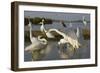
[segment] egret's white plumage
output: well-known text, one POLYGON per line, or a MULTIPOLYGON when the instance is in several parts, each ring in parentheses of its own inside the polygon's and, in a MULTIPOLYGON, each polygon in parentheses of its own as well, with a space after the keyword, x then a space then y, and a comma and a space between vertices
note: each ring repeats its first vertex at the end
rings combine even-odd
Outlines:
POLYGON ((37 38, 35 38, 34 43, 31 44, 25 48, 25 51, 32 51, 42 49, 46 48, 47 44, 47 41, 44 39, 40 39, 40 40, 37 38))
POLYGON ((49 30, 47 31, 44 27, 44 19, 41 20, 43 21, 38 24, 42 24, 40 28, 41 32, 45 33, 48 38, 55 38, 54 34, 53 36, 52 34, 49 30))
POLYGON ((60 39, 60 42, 59 40, 58 45, 65 44, 69 42, 67 41, 63 38, 64 39, 60 39))
MULTIPOLYGON (((76 36, 75 37, 79 38, 80 34, 80 33, 78 25, 76 31, 76 36)), ((69 28, 72 28, 72 23, 70 21, 69 26, 69 28)), ((74 34, 74 33, 73 32, 73 34, 74 34)))
POLYGON ((29 22, 30 34, 30 40, 32 44, 31 44, 25 48, 25 51, 32 51, 41 49, 45 48, 47 44, 47 40, 43 38, 41 37, 43 36, 33 37, 32 34, 32 26, 30 25, 32 25, 30 21, 29 22))
POLYGON ((57 44, 62 43, 68 43, 72 45, 75 49, 79 48, 80 44, 78 41, 76 34, 74 32, 70 31, 69 35, 66 34, 56 29, 50 29, 50 31, 54 31, 61 35, 62 37, 63 35, 63 39, 60 39, 59 43, 57 44))
POLYGON ((76 34, 79 39, 80 36, 80 32, 79 27, 77 27, 77 31, 76 34))
POLYGON ((87 21, 85 20, 85 16, 83 16, 83 23, 86 27, 87 24, 87 21))
POLYGON ((35 43, 33 42, 37 41, 35 37, 32 36, 32 23, 29 21, 28 27, 29 26, 30 38, 31 43, 35 43))
MULTIPOLYGON (((76 33, 74 31, 72 27, 72 23, 71 22, 69 23, 69 27, 68 28, 64 30, 65 33, 62 32, 61 31, 55 30, 57 32, 64 37, 63 39, 60 39, 60 41, 58 42, 58 44, 68 44, 69 42, 74 48, 79 48, 80 44, 79 44, 78 39, 80 34, 79 34, 79 27, 77 27, 77 30, 76 33), (65 34, 66 33, 66 34, 65 34)), ((64 23, 64 22, 63 22, 64 23)))

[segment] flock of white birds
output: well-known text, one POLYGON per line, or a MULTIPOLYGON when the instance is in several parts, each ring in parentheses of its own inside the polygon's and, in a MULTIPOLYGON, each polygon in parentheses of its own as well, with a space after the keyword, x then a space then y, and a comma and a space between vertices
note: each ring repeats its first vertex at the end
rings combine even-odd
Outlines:
MULTIPOLYGON (((63 37, 64 38, 62 38, 58 41, 58 45, 60 46, 64 44, 66 44, 66 47, 68 43, 69 44, 75 49, 73 50, 76 50, 82 45, 80 44, 78 39, 80 35, 79 29, 77 26, 77 32, 76 33, 73 31, 70 32, 70 34, 74 35, 74 39, 73 37, 71 37, 63 32, 59 30, 54 28, 52 29, 46 30, 44 26, 45 26, 44 23, 45 20, 43 18, 42 21, 38 24, 41 24, 40 31, 41 29, 41 32, 46 34, 47 38, 55 38, 55 36, 51 33, 52 31, 57 33, 63 37)), ((46 47, 48 43, 48 42, 45 38, 44 39, 42 35, 40 35, 37 37, 32 36, 32 24, 30 20, 29 19, 29 24, 28 25, 30 29, 30 38, 31 44, 25 48, 25 51, 30 51, 31 52, 37 50, 43 49, 46 48, 46 47)), ((87 24, 87 20, 86 22, 84 15, 83 18, 83 23, 85 27, 87 24)), ((72 26, 71 22, 70 24, 69 24, 71 28, 72 26)))

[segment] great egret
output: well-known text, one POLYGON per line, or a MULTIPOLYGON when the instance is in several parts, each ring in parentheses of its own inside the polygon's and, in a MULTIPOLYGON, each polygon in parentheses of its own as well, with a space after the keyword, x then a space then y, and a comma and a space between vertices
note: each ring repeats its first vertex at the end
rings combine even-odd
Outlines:
MULTIPOLYGON (((76 35, 78 39, 80 35, 79 29, 78 25, 76 29, 76 35)), ((72 27, 72 23, 70 21, 69 25, 70 29, 72 27)))
POLYGON ((82 21, 85 26, 87 25, 87 20, 86 22, 85 16, 83 16, 83 20, 82 21))
POLYGON ((43 21, 38 24, 42 24, 40 28, 41 32, 45 33, 48 38, 55 38, 55 37, 49 30, 47 31, 44 27, 44 19, 41 20, 43 21))
POLYGON ((30 38, 31 43, 35 43, 33 42, 37 39, 36 38, 32 36, 32 24, 29 19, 29 23, 28 26, 29 26, 30 38))
POLYGON ((42 36, 38 36, 38 38, 34 38, 35 40, 33 41, 35 42, 25 48, 25 51, 32 51, 41 49, 45 48, 47 44, 47 39, 46 41, 43 37, 42 40, 40 37, 42 36))
POLYGON ((80 47, 80 42, 79 44, 78 39, 74 31, 70 30, 69 30, 67 34, 64 33, 56 29, 50 29, 50 31, 54 31, 61 35, 63 38, 59 40, 58 44, 60 49, 59 49, 58 53, 59 53, 61 58, 68 58, 72 56, 73 56, 73 55, 78 48, 80 47))
POLYGON ((31 22, 29 20, 30 33, 30 39, 32 44, 25 48, 25 51, 32 51, 41 49, 45 48, 47 44, 47 40, 43 38, 41 37, 43 36, 38 36, 37 38, 32 36, 32 29, 31 22))
POLYGON ((73 31, 70 31, 68 35, 56 29, 50 29, 50 31, 54 31, 61 35, 63 38, 64 39, 59 39, 61 40, 57 43, 59 44, 63 43, 61 44, 66 43, 68 43, 72 45, 74 47, 72 48, 78 49, 80 46, 80 42, 79 44, 78 39, 76 35, 73 31))
POLYGON ((80 31, 78 25, 77 28, 76 34, 79 39, 80 36, 80 31))
MULTIPOLYGON (((76 35, 79 39, 80 34, 79 27, 77 27, 76 34, 76 35)), ((70 28, 71 30, 72 26, 72 23, 70 21, 69 26, 67 29, 70 28)), ((60 23, 64 26, 62 27, 66 27, 66 24, 63 22, 60 23)), ((65 31, 66 31, 66 30, 65 29, 65 31)))

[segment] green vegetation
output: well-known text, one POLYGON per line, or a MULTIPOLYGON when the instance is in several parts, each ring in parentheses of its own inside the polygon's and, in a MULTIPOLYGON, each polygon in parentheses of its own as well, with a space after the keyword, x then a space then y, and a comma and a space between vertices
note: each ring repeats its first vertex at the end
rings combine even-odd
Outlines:
POLYGON ((33 61, 41 59, 42 55, 40 52, 40 50, 35 50, 37 51, 33 51, 32 54, 32 60, 35 60, 33 61))
POLYGON ((25 42, 30 42, 29 33, 30 32, 25 32, 24 37, 25 42))
POLYGON ((84 38, 84 40, 89 40, 90 38, 90 30, 88 29, 82 29, 82 34, 84 38))
MULTIPOLYGON (((40 25, 39 24, 42 20, 43 18, 37 17, 33 17, 35 18, 30 18, 30 22, 31 20, 32 24, 36 25, 40 25)), ((52 20, 47 18, 44 18, 45 19, 44 24, 52 24, 52 20)), ((29 22, 29 19, 28 18, 24 18, 24 22, 26 26, 29 22)))

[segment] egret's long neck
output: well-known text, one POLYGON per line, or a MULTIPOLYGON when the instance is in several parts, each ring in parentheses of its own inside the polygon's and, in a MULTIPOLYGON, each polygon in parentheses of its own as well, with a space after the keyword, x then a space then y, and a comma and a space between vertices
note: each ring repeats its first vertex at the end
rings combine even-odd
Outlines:
POLYGON ((44 26, 44 23, 42 21, 42 23, 43 30, 46 34, 47 32, 44 26))
POLYGON ((42 36, 38 36, 38 41, 39 39, 42 43, 43 44, 47 45, 45 44, 47 44, 47 40, 43 38, 40 37, 42 36))
POLYGON ((76 34, 79 39, 79 33, 80 35, 79 28, 80 27, 77 27, 77 30, 76 34))
POLYGON ((87 24, 87 20, 86 22, 85 17, 83 17, 83 23, 86 27, 87 24))
POLYGON ((32 36, 32 27, 31 23, 29 23, 30 25, 30 40, 32 43, 32 38, 35 38, 33 37, 32 36))
POLYGON ((63 36, 64 38, 65 36, 65 34, 64 33, 59 31, 60 30, 54 29, 50 29, 49 32, 54 31, 63 36))
POLYGON ((32 38, 32 27, 30 27, 30 38, 32 38))

